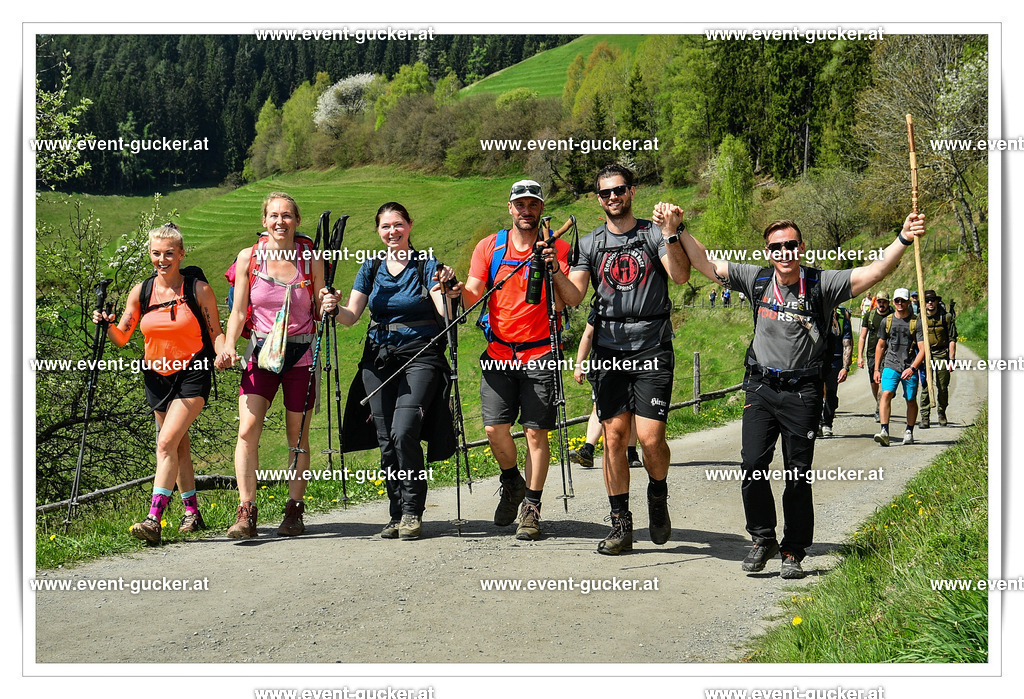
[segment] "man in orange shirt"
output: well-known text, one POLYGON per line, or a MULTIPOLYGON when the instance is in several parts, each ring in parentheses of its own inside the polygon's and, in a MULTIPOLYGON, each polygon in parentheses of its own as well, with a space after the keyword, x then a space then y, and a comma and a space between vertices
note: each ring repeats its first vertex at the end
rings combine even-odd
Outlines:
MULTIPOLYGON (((507 527, 518 519, 517 539, 534 540, 539 539, 541 498, 550 460, 548 433, 556 425, 555 384, 551 362, 561 358, 552 356, 546 290, 538 304, 526 303, 528 264, 511 276, 517 265, 533 256, 535 246, 540 240, 540 224, 545 204, 541 186, 532 180, 521 180, 511 187, 508 205, 513 227, 484 238, 475 247, 463 296, 467 307, 478 301, 487 290, 506 279, 505 284, 488 298, 486 321, 482 322, 489 343, 481 359, 481 405, 485 429, 491 449, 501 469, 501 497, 495 512, 494 524, 507 527), (511 435, 511 426, 518 416, 524 429, 527 446, 523 478, 517 464, 517 449, 511 435)), ((556 311, 563 309, 562 290, 567 288, 569 244, 559 240, 555 244, 558 265, 553 271, 556 311)))

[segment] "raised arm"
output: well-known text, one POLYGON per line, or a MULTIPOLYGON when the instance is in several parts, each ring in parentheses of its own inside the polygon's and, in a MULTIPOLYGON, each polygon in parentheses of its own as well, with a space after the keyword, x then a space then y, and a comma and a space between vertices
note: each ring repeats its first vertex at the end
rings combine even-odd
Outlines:
POLYGON ((895 240, 885 249, 881 258, 872 262, 868 265, 855 268, 851 275, 851 292, 853 296, 858 296, 888 276, 899 264, 904 253, 913 242, 914 237, 921 237, 925 235, 925 216, 921 214, 909 214, 906 219, 902 229, 895 240))

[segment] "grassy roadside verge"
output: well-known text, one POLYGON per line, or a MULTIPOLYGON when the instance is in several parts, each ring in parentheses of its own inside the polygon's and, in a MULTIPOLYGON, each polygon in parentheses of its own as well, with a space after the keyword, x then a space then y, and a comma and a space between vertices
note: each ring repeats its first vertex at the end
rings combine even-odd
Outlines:
POLYGON ((960 440, 908 483, 906 490, 886 507, 881 507, 857 530, 841 550, 845 559, 816 585, 783 603, 785 622, 754 641, 752 650, 743 662, 781 663, 986 662, 988 650, 988 619, 987 592, 932 590, 932 580, 954 579, 975 580, 987 578, 988 560, 988 411, 986 407, 960 440))

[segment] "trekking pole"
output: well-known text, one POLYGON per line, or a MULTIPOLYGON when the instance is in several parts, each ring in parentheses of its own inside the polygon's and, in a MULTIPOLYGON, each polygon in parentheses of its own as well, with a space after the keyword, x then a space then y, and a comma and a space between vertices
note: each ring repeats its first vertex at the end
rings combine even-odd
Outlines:
MULTIPOLYGON (((457 518, 452 523, 456 525, 460 538, 462 525, 469 523, 461 515, 461 466, 465 464, 468 490, 472 494, 472 480, 469 463, 458 375, 457 332, 453 324, 449 325, 450 317, 449 300, 447 296, 442 296, 443 319, 448 330, 447 334, 452 385, 451 400, 451 409, 458 442, 456 448, 455 459, 457 514, 457 518)), ((455 287, 452 279, 447 284, 448 288, 455 287)))
MULTIPOLYGON (((333 349, 335 400, 338 424, 338 449, 340 468, 342 475, 343 497, 342 501, 343 507, 347 507, 347 502, 349 498, 347 494, 347 472, 345 464, 343 441, 343 428, 344 412, 342 406, 341 384, 339 374, 340 363, 338 355, 338 347, 336 329, 336 315, 330 315, 329 320, 329 327, 330 345, 333 349)), ((332 236, 332 249, 340 251, 343 243, 345 229, 348 216, 344 215, 335 220, 332 236)), ((339 260, 334 260, 334 267, 335 275, 339 260)), ((334 292, 334 288, 329 288, 329 292, 334 292)))
MULTIPOLYGON (((915 215, 919 213, 918 194, 918 176, 912 115, 907 113, 906 118, 909 146, 909 154, 911 177, 912 211, 915 215)), ((923 311, 918 322, 924 324, 922 331, 924 342, 927 386, 931 405, 937 405, 931 356, 931 350, 927 330, 927 312, 923 311)), ((916 273, 919 297, 921 301, 921 310, 924 311, 924 284, 921 247, 919 237, 915 235, 913 242, 915 255, 916 273)), ((915 342, 912 336, 909 341, 915 342)))
MULTIPOLYGON (((513 268, 512 272, 501 280, 496 282, 494 286, 486 292, 474 303, 451 321, 438 335, 433 338, 404 364, 400 367, 379 386, 368 394, 365 398, 360 401, 360 405, 366 405, 372 397, 382 390, 384 386, 397 377, 413 362, 429 350, 457 324, 465 322, 465 318, 495 292, 504 286, 506 281, 532 262, 532 255, 523 260, 513 268)), ((551 238, 558 238, 570 228, 576 219, 571 219, 560 229, 551 234, 551 238)))
MULTIPOLYGON (((327 319, 322 317, 317 331, 310 368, 310 377, 308 382, 296 445, 289 449, 294 455, 290 469, 294 475, 297 471, 299 455, 308 451, 300 447, 308 413, 308 405, 316 384, 316 375, 319 367, 320 353, 324 334, 327 327, 327 319)), ((336 261, 327 262, 326 258, 324 262, 325 276, 325 286, 331 290, 337 266, 336 261)), ((324 250, 330 249, 334 250, 336 241, 343 237, 344 225, 336 227, 330 241, 323 235, 324 250)), ((317 241, 321 241, 321 234, 328 227, 330 211, 325 211, 320 217, 318 224, 317 241)), ((347 215, 338 220, 347 220, 347 215)))
MULTIPOLYGON (((558 320, 554 291, 553 273, 549 265, 544 265, 544 282, 549 323, 551 358, 555 390, 554 401, 556 412, 556 437, 559 463, 561 471, 564 495, 557 497, 563 501, 564 509, 568 513, 568 499, 574 498, 571 470, 568 460, 568 442, 565 392, 561 366, 562 355, 561 346, 561 331, 558 320)), ((545 241, 551 240, 550 217, 542 217, 541 234, 545 241)), ((567 228, 575 223, 574 217, 566 226, 567 228)))
MULTIPOLYGON (((101 322, 96 325, 91 351, 90 371, 88 380, 82 434, 69 503, 64 525, 64 533, 67 533, 72 517, 79 507, 78 498, 84 461, 87 434, 99 371, 98 364, 103 355, 105 345, 107 337, 106 330, 109 322, 101 318, 101 322)), ((95 287, 96 303, 95 310, 111 314, 113 310, 112 304, 106 302, 107 288, 114 280, 106 278, 95 287)))

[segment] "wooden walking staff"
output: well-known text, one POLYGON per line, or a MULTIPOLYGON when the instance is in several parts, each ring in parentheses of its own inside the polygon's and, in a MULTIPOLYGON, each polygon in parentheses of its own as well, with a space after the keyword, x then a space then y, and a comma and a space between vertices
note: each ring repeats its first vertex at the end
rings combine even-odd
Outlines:
MULTIPOLYGON (((924 304, 925 294, 921 248, 919 238, 915 234, 913 242, 915 257, 918 291, 921 305, 919 322, 924 338, 924 342, 927 385, 930 400, 928 405, 933 406, 937 405, 929 339, 927 328, 927 315, 924 304)), ((912 211, 916 216, 919 212, 918 195, 918 176, 912 115, 907 113, 906 118, 909 147, 909 154, 911 174, 912 211)))

